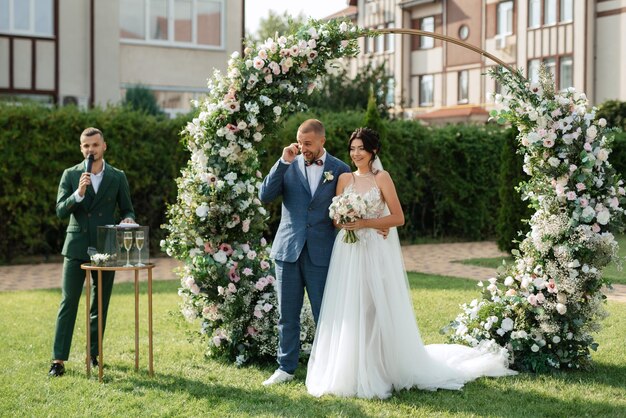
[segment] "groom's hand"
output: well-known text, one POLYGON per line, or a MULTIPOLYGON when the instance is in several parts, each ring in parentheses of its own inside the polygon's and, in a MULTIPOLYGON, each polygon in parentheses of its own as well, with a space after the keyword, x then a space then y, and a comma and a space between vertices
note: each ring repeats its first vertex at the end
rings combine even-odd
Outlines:
POLYGON ((293 161, 299 152, 299 148, 297 143, 293 143, 283 149, 282 158, 285 162, 289 163, 293 162, 293 161))
POLYGON ((389 229, 387 228, 383 229, 378 229, 377 232, 378 234, 382 235, 384 239, 386 239, 388 235, 389 231, 389 229))

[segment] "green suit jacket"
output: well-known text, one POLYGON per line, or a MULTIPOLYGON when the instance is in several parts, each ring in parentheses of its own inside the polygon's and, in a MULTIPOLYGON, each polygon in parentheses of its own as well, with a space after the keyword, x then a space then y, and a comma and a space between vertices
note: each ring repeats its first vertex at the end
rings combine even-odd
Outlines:
POLYGON ((85 162, 81 163, 65 170, 60 181, 57 197, 56 208, 57 216, 62 219, 70 218, 62 253, 65 257, 86 260, 90 259, 87 253, 88 247, 96 247, 98 226, 115 224, 116 207, 119 207, 120 219, 135 218, 133 207, 131 202, 128 182, 124 172, 106 163, 102 180, 97 195, 91 185, 87 188, 84 198, 81 202, 77 202, 73 193, 78 189, 80 177, 85 170, 85 162))

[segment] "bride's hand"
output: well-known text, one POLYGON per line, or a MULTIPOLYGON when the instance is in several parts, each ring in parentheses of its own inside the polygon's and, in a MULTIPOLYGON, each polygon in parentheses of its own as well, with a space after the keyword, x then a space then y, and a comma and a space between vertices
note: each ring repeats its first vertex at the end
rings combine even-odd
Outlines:
POLYGON ((352 222, 348 222, 340 225, 342 229, 349 230, 358 230, 364 228, 362 219, 358 219, 352 222))

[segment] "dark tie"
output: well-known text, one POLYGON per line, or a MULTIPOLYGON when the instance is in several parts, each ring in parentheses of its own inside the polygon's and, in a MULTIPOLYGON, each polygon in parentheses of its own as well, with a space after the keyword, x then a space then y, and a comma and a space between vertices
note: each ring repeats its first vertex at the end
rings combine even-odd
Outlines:
POLYGON ((310 166, 314 164, 319 166, 323 166, 324 164, 323 160, 321 159, 317 159, 313 161, 311 161, 305 160, 305 166, 310 166))

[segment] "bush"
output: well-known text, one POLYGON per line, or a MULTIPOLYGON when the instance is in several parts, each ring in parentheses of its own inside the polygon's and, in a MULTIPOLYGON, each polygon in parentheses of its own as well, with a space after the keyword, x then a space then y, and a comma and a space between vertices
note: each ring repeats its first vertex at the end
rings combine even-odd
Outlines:
POLYGON ((165 222, 165 204, 174 200, 176 193, 175 179, 188 156, 178 141, 178 134, 186 123, 186 117, 170 120, 151 116, 117 107, 80 111, 76 107, 50 108, 34 105, 12 106, 3 104, 0 108, 0 157, 2 161, 0 168, 0 260, 6 262, 18 255, 47 255, 60 253, 65 236, 67 221, 56 218, 55 207, 58 184, 63 170, 80 162, 82 158, 79 146, 79 137, 84 128, 94 125, 103 131, 108 147, 105 157, 106 161, 125 171, 129 180, 137 221, 151 228, 151 248, 157 251, 159 240, 164 236, 159 226, 165 222))
POLYGON ((498 215, 496 231, 498 249, 511 253, 513 249, 519 249, 517 239, 521 241, 529 229, 528 224, 521 221, 529 219, 533 212, 529 207, 527 201, 523 201, 520 194, 515 188, 523 181, 528 180, 528 176, 523 172, 523 156, 516 152, 518 143, 516 139, 517 131, 513 129, 508 129, 500 157, 499 188, 499 194, 500 204, 498 210, 498 215))

